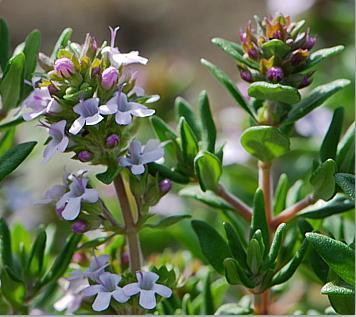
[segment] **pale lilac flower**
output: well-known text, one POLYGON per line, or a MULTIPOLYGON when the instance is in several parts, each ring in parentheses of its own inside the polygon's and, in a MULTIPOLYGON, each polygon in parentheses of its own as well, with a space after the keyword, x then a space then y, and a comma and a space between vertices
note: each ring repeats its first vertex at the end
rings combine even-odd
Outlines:
POLYGON ((60 76, 65 78, 69 78, 73 75, 74 71, 74 65, 72 61, 68 58, 59 58, 61 59, 57 59, 54 64, 54 68, 60 76))
POLYGON ((109 256, 107 255, 102 255, 97 257, 95 256, 94 258, 91 262, 89 267, 84 273, 80 270, 73 271, 68 279, 71 283, 71 284, 76 285, 77 283, 81 283, 82 280, 89 279, 93 281, 98 282, 99 281, 99 277, 105 270, 109 265, 109 256))
POLYGON ((98 201, 99 197, 98 193, 95 189, 87 188, 88 179, 83 177, 83 176, 75 176, 71 179, 72 181, 69 187, 69 191, 65 193, 57 203, 55 208, 60 209, 64 208, 60 215, 66 220, 73 220, 77 218, 81 210, 81 206, 82 202, 94 203, 98 201))
POLYGON ((94 311, 102 311, 108 308, 110 304, 112 298, 120 303, 124 303, 128 301, 130 297, 125 294, 124 293, 122 288, 118 286, 118 285, 121 280, 120 276, 109 272, 105 272, 99 276, 99 284, 92 285, 83 290, 84 296, 92 296, 96 295, 96 298, 93 303, 92 307, 94 311))
POLYGON ((145 58, 140 56, 138 51, 132 51, 128 53, 120 53, 120 52, 117 47, 115 47, 114 48, 117 31, 119 30, 119 26, 114 29, 110 27, 111 35, 111 45, 104 48, 103 47, 102 53, 107 54, 111 63, 111 65, 117 68, 118 68, 122 65, 127 65, 137 63, 142 64, 146 64, 149 60, 145 58))
POLYGON ((99 98, 91 98, 86 100, 81 100, 78 104, 73 107, 75 113, 79 114, 79 118, 76 119, 69 130, 69 132, 75 135, 79 133, 82 128, 86 125, 94 125, 98 123, 104 119, 99 112, 99 98))
POLYGON ((104 89, 108 90, 110 89, 117 83, 119 74, 117 69, 114 67, 111 66, 109 67, 103 71, 101 80, 101 84, 104 89))
POLYGON ((57 202, 60 198, 64 195, 68 188, 66 185, 53 185, 49 190, 45 192, 44 197, 44 198, 36 203, 40 204, 48 204, 57 202))
POLYGON ((48 132, 51 138, 52 138, 45 149, 43 154, 44 160, 44 161, 48 161, 56 152, 65 152, 69 142, 69 138, 65 135, 66 120, 61 120, 60 122, 54 123, 49 126, 48 127, 49 131, 48 132))
POLYGON ((35 88, 32 92, 24 101, 21 108, 27 108, 31 110, 23 114, 24 121, 29 121, 36 118, 45 113, 56 112, 60 109, 59 103, 53 98, 51 96, 47 87, 43 87, 39 88, 35 88))
POLYGON ((144 147, 138 140, 133 140, 130 144, 128 150, 128 156, 119 158, 119 164, 124 167, 129 167, 132 173, 135 175, 143 174, 145 170, 144 165, 148 163, 156 161, 162 158, 164 154, 163 149, 160 144, 159 141, 150 139, 144 147))
POLYGON ((99 109, 100 113, 106 115, 115 114, 115 120, 117 124, 122 125, 129 125, 132 121, 132 116, 137 117, 145 117, 153 115, 156 111, 148 108, 141 104, 134 102, 128 101, 127 95, 121 92, 117 92, 105 105, 100 106, 99 109))
POLYGON ((138 283, 132 283, 125 286, 123 288, 124 293, 128 296, 132 296, 139 293, 139 303, 143 308, 148 309, 153 309, 156 305, 156 301, 155 294, 158 294, 163 297, 168 298, 172 295, 172 290, 166 286, 161 284, 157 284, 156 282, 159 278, 158 274, 151 272, 140 272, 140 271, 136 273, 138 283))

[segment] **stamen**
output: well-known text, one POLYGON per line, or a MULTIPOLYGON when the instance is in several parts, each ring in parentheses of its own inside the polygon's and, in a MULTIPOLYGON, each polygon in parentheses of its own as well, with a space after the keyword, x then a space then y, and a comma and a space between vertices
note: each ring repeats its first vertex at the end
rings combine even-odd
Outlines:
POLYGON ((111 34, 111 45, 109 45, 113 48, 114 48, 116 37, 117 31, 118 31, 120 27, 118 26, 114 29, 111 27, 109 27, 111 34))

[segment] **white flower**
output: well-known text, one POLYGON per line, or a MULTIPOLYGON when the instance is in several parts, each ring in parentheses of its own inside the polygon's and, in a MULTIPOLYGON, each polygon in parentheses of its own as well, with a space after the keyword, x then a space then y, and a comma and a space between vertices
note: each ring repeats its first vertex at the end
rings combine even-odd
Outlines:
POLYGON ((144 165, 148 163, 156 161, 162 158, 165 153, 160 145, 159 141, 150 139, 144 147, 138 140, 134 140, 130 143, 128 151, 129 155, 127 157, 123 157, 119 158, 119 164, 124 167, 130 167, 131 171, 134 175, 139 175, 144 173, 145 169, 144 165))
POLYGON ((121 276, 108 272, 104 272, 99 277, 99 284, 92 285, 83 290, 83 296, 92 296, 96 295, 96 298, 93 303, 92 307, 94 311, 102 311, 108 308, 110 304, 112 298, 120 303, 124 303, 128 301, 130 297, 125 294, 124 293, 122 288, 118 286, 118 285, 121 280, 121 276))
POLYGON ((155 294, 158 294, 163 297, 168 298, 172 295, 172 290, 169 288, 161 284, 157 284, 156 282, 159 278, 158 274, 151 272, 140 272, 140 271, 136 273, 138 283, 132 283, 125 286, 123 288, 124 293, 128 296, 132 296, 139 293, 139 303, 143 308, 148 309, 153 309, 156 305, 156 301, 155 294))

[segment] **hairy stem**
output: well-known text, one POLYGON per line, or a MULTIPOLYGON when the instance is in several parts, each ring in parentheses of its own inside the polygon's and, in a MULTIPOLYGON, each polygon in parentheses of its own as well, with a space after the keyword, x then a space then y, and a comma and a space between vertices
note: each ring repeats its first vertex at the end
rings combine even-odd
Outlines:
POLYGON ((262 190, 264 195, 264 201, 267 223, 270 224, 272 219, 272 184, 271 169, 271 165, 272 164, 259 161, 258 163, 259 173, 259 186, 262 190))
POLYGON ((275 229, 279 226, 278 225, 284 222, 286 222, 293 218, 297 213, 307 207, 316 202, 316 200, 314 196, 313 195, 309 195, 303 199, 292 206, 286 209, 271 221, 271 228, 275 229))
POLYGON ((129 252, 129 259, 130 269, 132 274, 141 269, 141 249, 137 229, 132 213, 124 183, 121 175, 118 175, 114 180, 114 184, 119 201, 121 208, 123 219, 125 226, 125 231, 127 239, 129 252))
POLYGON ((227 191, 227 190, 223 185, 219 184, 217 189, 215 190, 215 194, 222 198, 232 206, 236 211, 238 213, 248 221, 250 221, 252 216, 252 212, 250 207, 249 207, 243 202, 238 198, 227 191))

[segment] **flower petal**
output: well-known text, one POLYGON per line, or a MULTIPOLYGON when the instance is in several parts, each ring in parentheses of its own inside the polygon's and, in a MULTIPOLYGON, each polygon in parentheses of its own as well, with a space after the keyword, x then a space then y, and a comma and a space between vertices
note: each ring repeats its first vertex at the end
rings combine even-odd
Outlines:
POLYGON ((140 293, 139 302, 140 306, 141 306, 146 309, 153 309, 156 305, 155 292, 151 290, 143 290, 141 289, 140 293))
POLYGON ((48 104, 46 108, 46 112, 49 113, 56 113, 61 111, 61 106, 56 100, 52 98, 50 102, 48 104))
POLYGON ((92 305, 93 310, 96 311, 102 311, 108 308, 110 304, 111 298, 111 292, 99 292, 95 300, 92 305))
POLYGON ((116 113, 118 109, 117 104, 111 103, 109 102, 105 105, 103 105, 99 107, 99 113, 104 115, 108 115, 116 113))
POLYGON ((88 117, 84 120, 86 121, 86 125, 94 125, 98 123, 103 120, 103 118, 100 114, 96 114, 90 117, 88 117))
POLYGON ((132 296, 139 293, 141 289, 139 288, 139 284, 137 283, 131 283, 129 284, 124 286, 123 288, 123 292, 128 296, 132 296))
POLYGON ((131 112, 117 112, 115 116, 115 120, 117 124, 122 125, 129 125, 132 121, 132 117, 130 113, 131 112))
POLYGON ((74 135, 78 134, 79 132, 83 127, 85 123, 85 119, 82 117, 78 117, 73 123, 70 129, 69 130, 70 133, 74 135))
POLYGON ((67 147, 69 142, 69 138, 65 136, 64 136, 62 140, 57 146, 57 150, 60 152, 65 152, 65 151, 67 147))
POLYGON ((112 297, 117 301, 120 303, 124 303, 128 301, 130 297, 125 294, 121 288, 116 290, 112 293, 112 297))
POLYGON ((92 285, 90 286, 89 286, 82 291, 84 296, 89 297, 93 296, 103 291, 103 289, 102 285, 92 285))
POLYGON ((131 114, 137 117, 145 117, 153 115, 155 112, 155 110, 151 109, 148 108, 140 104, 132 102, 130 102, 130 104, 132 107, 131 114))
POLYGON ((51 140, 47 145, 45 149, 44 148, 43 156, 44 160, 42 161, 46 162, 56 153, 58 144, 53 140, 51 140))
POLYGON ((145 170, 145 169, 144 165, 133 165, 132 164, 131 169, 132 174, 137 175, 143 174, 145 170))
POLYGON ((88 188, 90 189, 86 189, 85 192, 82 197, 86 202, 93 203, 97 202, 99 198, 99 196, 98 192, 94 189, 88 188))
POLYGON ((162 148, 158 148, 158 149, 150 151, 150 152, 143 153, 141 157, 141 163, 144 164, 156 161, 160 159, 164 156, 164 152, 162 148))
POLYGON ((127 158, 126 157, 122 157, 120 158, 119 159, 119 164, 124 167, 130 166, 132 165, 131 161, 127 158))
POLYGON ((69 197, 68 202, 61 215, 66 220, 73 220, 77 218, 80 212, 81 208, 81 198, 79 197, 75 197, 77 198, 70 198, 69 197))
POLYGON ((166 286, 161 284, 155 284, 153 288, 153 292, 154 291, 158 294, 163 297, 169 298, 172 294, 172 290, 166 286))

